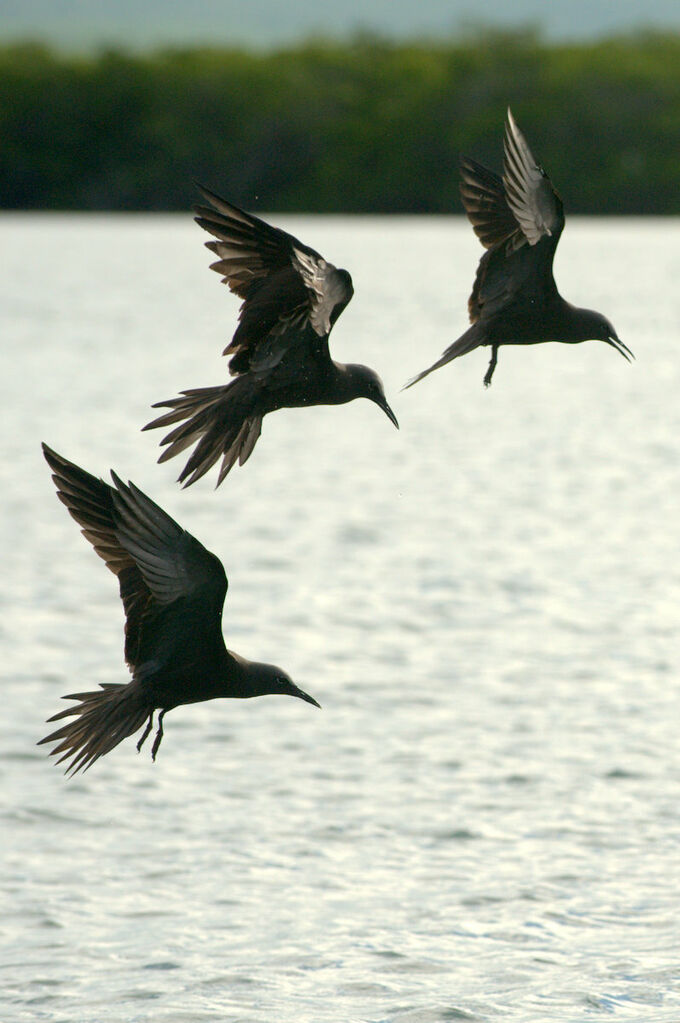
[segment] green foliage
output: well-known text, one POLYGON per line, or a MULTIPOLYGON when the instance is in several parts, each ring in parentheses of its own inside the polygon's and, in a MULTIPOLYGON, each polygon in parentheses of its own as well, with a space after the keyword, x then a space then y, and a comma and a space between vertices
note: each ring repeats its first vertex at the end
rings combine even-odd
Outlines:
POLYGON ((680 36, 653 34, 575 45, 547 45, 534 33, 474 32, 454 41, 399 44, 363 36, 345 44, 316 41, 273 53, 198 49, 134 55, 110 50, 90 57, 65 57, 31 44, 0 49, 0 205, 6 208, 186 209, 195 196, 194 181, 200 181, 251 209, 366 212, 459 212, 457 160, 461 151, 500 171, 503 119, 508 103, 564 199, 569 213, 679 213, 678 144, 680 133, 680 36))

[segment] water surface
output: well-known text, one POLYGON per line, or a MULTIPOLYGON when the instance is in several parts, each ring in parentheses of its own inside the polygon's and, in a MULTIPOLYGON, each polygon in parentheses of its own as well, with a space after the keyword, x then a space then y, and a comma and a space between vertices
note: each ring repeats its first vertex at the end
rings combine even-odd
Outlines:
POLYGON ((3 400, 1 633, 5 700, 0 745, 2 1021, 230 1021, 234 1023, 434 1023, 446 1021, 678 1020, 680 1013, 680 758, 678 738, 678 617, 680 606, 678 293, 680 226, 673 220, 568 221, 555 269, 565 298, 604 311, 638 359, 631 367, 603 343, 501 350, 492 388, 481 386, 489 353, 475 352, 401 394, 399 387, 461 333, 479 245, 461 218, 277 218, 353 275, 356 296, 335 327, 331 348, 337 359, 366 362, 379 370, 402 428, 398 433, 371 403, 281 412, 267 418, 252 460, 214 492, 214 474, 184 492, 173 483, 182 463, 156 465, 158 433, 140 434, 154 401, 227 378, 220 352, 234 330, 239 301, 218 283, 191 217, 3 215, 0 230, 7 266, 0 282, 3 400), (128 743, 70 782, 35 745, 63 694, 126 679, 118 587, 57 500, 38 445, 42 440, 98 475, 112 467, 137 483, 223 560, 231 582, 223 622, 228 645, 248 656, 281 664, 324 708, 278 698, 183 707, 170 715, 157 763, 128 743))

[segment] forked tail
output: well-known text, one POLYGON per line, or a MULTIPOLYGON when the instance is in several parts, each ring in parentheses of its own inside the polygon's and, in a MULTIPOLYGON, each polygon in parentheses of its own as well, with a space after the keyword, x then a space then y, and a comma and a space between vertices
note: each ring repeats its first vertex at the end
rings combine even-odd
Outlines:
POLYGON ((244 378, 238 378, 227 385, 194 389, 183 391, 179 397, 154 404, 154 408, 167 408, 171 410, 146 425, 143 430, 166 427, 175 423, 181 423, 161 440, 161 446, 168 446, 158 461, 163 462, 173 457, 192 445, 197 444, 177 480, 188 487, 205 474, 218 459, 222 457, 217 486, 220 485, 237 460, 242 466, 250 455, 260 434, 263 414, 255 409, 256 396, 249 381, 244 378))
POLYGON ((151 729, 154 708, 129 685, 119 684, 101 684, 101 690, 65 696, 64 699, 77 700, 78 704, 55 714, 47 721, 55 721, 71 716, 75 718, 42 739, 38 744, 57 742, 50 755, 62 754, 56 763, 72 758, 66 769, 67 773, 75 774, 82 769, 87 769, 100 757, 109 752, 123 740, 137 731, 148 718, 148 726, 139 744, 139 748, 151 729))
POLYGON ((409 388, 437 369, 460 356, 468 353, 480 345, 481 341, 477 324, 472 324, 464 334, 449 346, 435 363, 409 380, 402 390, 409 388))

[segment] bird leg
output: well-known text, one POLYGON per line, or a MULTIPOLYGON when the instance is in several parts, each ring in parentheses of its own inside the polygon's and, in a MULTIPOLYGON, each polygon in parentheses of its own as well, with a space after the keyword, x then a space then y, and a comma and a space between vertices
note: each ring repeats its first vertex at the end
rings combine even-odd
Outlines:
POLYGON ((166 711, 164 710, 159 714, 158 721, 158 729, 152 748, 152 760, 155 761, 156 755, 161 743, 163 736, 163 718, 166 711))
POLYGON ((137 744, 137 751, 140 752, 143 745, 151 730, 153 726, 153 710, 149 716, 148 722, 144 732, 137 744))
POLYGON ((488 369, 484 378, 484 385, 487 389, 490 386, 493 374, 497 363, 498 345, 492 345, 492 354, 488 369))

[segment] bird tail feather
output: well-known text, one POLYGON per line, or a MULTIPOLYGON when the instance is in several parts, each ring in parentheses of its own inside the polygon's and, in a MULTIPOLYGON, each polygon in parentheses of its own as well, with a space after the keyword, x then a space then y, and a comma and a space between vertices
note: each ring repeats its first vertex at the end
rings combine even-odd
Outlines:
POLYGON ((410 380, 407 383, 402 389, 407 389, 409 388, 437 369, 460 356, 465 355, 479 346, 481 342, 476 324, 472 324, 463 335, 454 342, 445 350, 437 361, 428 368, 418 374, 410 380))
POLYGON ((197 444, 177 480, 188 487, 205 474, 218 459, 223 457, 216 486, 220 485, 237 460, 242 466, 250 456, 260 434, 263 414, 254 410, 253 395, 246 387, 242 377, 226 385, 187 390, 176 398, 157 403, 153 406, 171 409, 145 426, 144 430, 167 427, 176 423, 180 424, 162 439, 161 446, 168 446, 157 461, 163 462, 179 454, 191 445, 197 444))
POLYGON ((72 775, 82 769, 86 770, 100 757, 109 752, 123 740, 137 731, 148 717, 150 731, 153 709, 145 699, 128 684, 101 684, 100 690, 68 695, 64 699, 79 701, 76 705, 71 706, 49 718, 50 723, 70 716, 75 718, 43 738, 38 744, 58 743, 49 755, 61 754, 56 763, 72 758, 65 770, 72 775))

